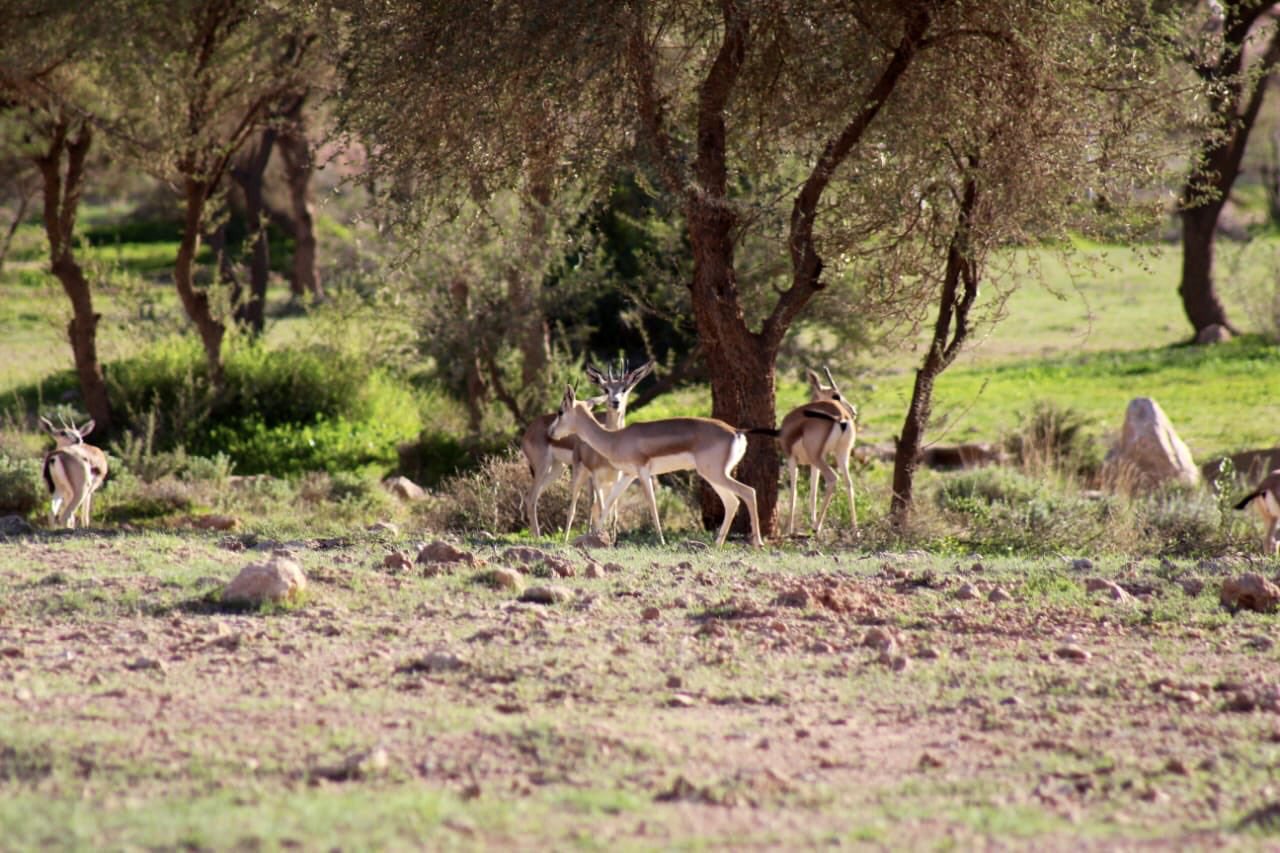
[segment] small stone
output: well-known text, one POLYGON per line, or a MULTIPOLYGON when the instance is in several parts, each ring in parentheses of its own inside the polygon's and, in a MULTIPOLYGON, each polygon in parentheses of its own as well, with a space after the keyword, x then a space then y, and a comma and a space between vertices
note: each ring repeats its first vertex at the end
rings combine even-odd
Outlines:
POLYGON ((586 566, 583 573, 585 578, 593 579, 597 579, 604 576, 604 569, 602 565, 594 561, 590 561, 586 566))
POLYGON ((999 704, 1008 707, 1018 707, 1023 705, 1024 701, 1018 696, 1012 695, 1000 700, 999 704))
POLYGON ((775 633, 784 634, 788 632, 788 626, 780 620, 773 620, 768 625, 769 629, 775 633))
POLYGON ((603 532, 590 532, 579 536, 572 540, 572 545, 583 548, 604 548, 611 547, 612 543, 607 534, 603 532))
POLYGON ((1280 602, 1280 588, 1257 573, 1249 572, 1238 577, 1226 580, 1221 587, 1220 600, 1223 606, 1233 612, 1240 609, 1246 609, 1264 613, 1272 613, 1280 602))
POLYGON ((461 563, 471 566, 476 566, 481 562, 472 553, 441 540, 435 540, 422 548, 417 557, 417 564, 452 564, 461 563))
POLYGON ((603 564, 603 568, 606 573, 616 573, 624 571, 624 567, 620 564, 612 562, 603 564))
POLYGON ((227 585, 222 594, 222 601, 229 603, 239 603, 257 606, 267 602, 277 603, 295 599, 306 590, 306 579, 299 564, 290 558, 277 554, 263 562, 249 564, 227 585))
POLYGON ((519 601, 529 603, 552 605, 566 601, 573 597, 573 592, 567 587, 551 585, 549 586, 536 586, 526 589, 519 597, 519 601))
POLYGON ((683 693, 675 693, 667 700, 666 704, 668 707, 679 708, 688 708, 696 705, 696 701, 693 697, 683 693))
POLYGON ((397 551, 387 554, 384 558, 382 567, 396 571, 412 569, 413 563, 407 554, 403 552, 397 551))
POLYGON ((818 640, 813 643, 810 647, 810 651, 816 654, 829 654, 833 652, 834 648, 829 642, 818 640))
POLYGON ((978 595, 978 589, 971 583, 963 583, 953 594, 953 598, 963 601, 974 600, 978 595))
POLYGON ((994 603, 1003 603, 1011 600, 1012 596, 1002 588, 998 586, 991 590, 988 596, 988 601, 994 603))
POLYGON ((683 679, 677 675, 670 675, 666 680, 666 687, 670 689, 680 689, 683 685, 683 679))
POLYGON ((426 493, 423 488, 407 478, 402 476, 385 478, 382 483, 383 487, 394 496, 406 501, 418 501, 426 498, 426 493))
POLYGON ((496 567, 489 574, 489 579, 494 586, 504 589, 519 589, 522 583, 522 575, 517 571, 513 569, 504 567, 496 567))
POLYGON ((1071 568, 1076 571, 1088 571, 1094 569, 1094 564, 1092 560, 1088 558, 1077 558, 1071 561, 1071 568))
POLYGON ((1177 757, 1171 757, 1166 763, 1164 768, 1166 772, 1183 776, 1189 776, 1191 771, 1183 760, 1177 757))
POLYGON ((803 587, 798 587, 781 592, 774 598, 773 605, 778 606, 800 608, 805 608, 809 606, 811 600, 811 596, 807 589, 803 587))
POLYGON ((418 658, 413 659, 397 667, 397 672, 406 673, 428 673, 451 672, 463 669, 468 665, 463 659, 449 652, 436 650, 418 658))
POLYGON ((373 533, 386 533, 393 537, 398 536, 400 531, 398 525, 389 521, 379 521, 367 526, 366 531, 373 533))
POLYGON ((1270 637, 1263 635, 1256 635, 1246 639, 1245 644, 1247 647, 1256 651, 1265 652, 1272 650, 1275 646, 1275 642, 1270 637))
POLYGON ((553 555, 549 555, 544 562, 552 571, 558 577, 565 578, 575 576, 576 570, 572 562, 566 558, 553 555))
POLYGON ((917 650, 916 657, 922 659, 931 660, 938 659, 940 655, 939 651, 934 647, 925 645, 921 647, 917 650))
POLYGON ((1196 336, 1196 343, 1199 345, 1210 345, 1228 342, 1233 339, 1233 335, 1229 328, 1221 324, 1210 324, 1199 330, 1196 336))
POLYGON ((193 528, 208 530, 229 531, 237 530, 241 524, 237 518, 225 515, 206 515, 191 518, 190 523, 193 528))
POLYGON ((898 647, 897 641, 887 629, 879 626, 873 626, 866 631, 861 644, 865 647, 875 648, 883 653, 892 654, 898 647))
POLYGON ((1185 594, 1190 597, 1196 597, 1203 591, 1205 584, 1201 579, 1195 578, 1185 578, 1179 581, 1179 585, 1185 594))
POLYGON ((926 752, 921 754, 918 764, 919 769, 924 770, 941 768, 945 765, 943 761, 930 753, 926 752))
POLYGON ((1103 591, 1113 600, 1122 603, 1132 602, 1132 597, 1128 592, 1113 581, 1101 578, 1092 577, 1085 580, 1085 588, 1087 592, 1094 592, 1103 591))
POLYGON ((1067 643, 1057 648, 1054 653, 1057 657, 1074 662, 1085 662, 1091 659, 1092 655, 1090 652, 1075 644, 1071 643, 1067 643))
POLYGON ((526 546, 517 546, 506 549, 501 556, 502 561, 508 563, 517 563, 525 565, 543 562, 549 557, 548 553, 537 548, 526 546))
POLYGON ((655 621, 661 618, 661 612, 659 608, 654 606, 644 607, 640 618, 644 621, 655 621))
POLYGON ((8 646, 6 647, 0 648, 0 657, 11 658, 21 658, 25 657, 25 652, 21 647, 13 646, 8 646))
POLYGON ((155 659, 141 656, 131 661, 125 663, 125 668, 134 671, 156 670, 163 673, 168 669, 162 661, 155 659))

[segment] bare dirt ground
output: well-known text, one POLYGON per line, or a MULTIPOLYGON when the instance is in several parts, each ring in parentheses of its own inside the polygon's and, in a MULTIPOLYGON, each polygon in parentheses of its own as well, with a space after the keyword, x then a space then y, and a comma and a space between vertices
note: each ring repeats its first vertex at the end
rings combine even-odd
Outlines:
MULTIPOLYGON (((793 847, 1102 849, 1273 848, 1280 843, 1280 665, 1276 615, 1226 612, 1217 601, 1222 578, 1251 568, 1243 558, 1164 564, 1100 558, 1096 564, 881 554, 831 548, 753 552, 624 547, 593 552, 598 568, 573 549, 549 549, 572 563, 573 576, 556 578, 553 564, 502 557, 510 543, 469 544, 486 566, 382 568, 384 554, 409 540, 308 541, 289 545, 311 582, 303 605, 263 612, 231 612, 214 603, 219 586, 259 554, 239 540, 194 534, 57 535, 0 545, 0 848, 285 847, 793 847), (521 568, 525 586, 563 586, 565 601, 530 604, 488 582, 492 567, 521 568)), ((1251 567, 1274 577, 1275 563, 1251 567)))

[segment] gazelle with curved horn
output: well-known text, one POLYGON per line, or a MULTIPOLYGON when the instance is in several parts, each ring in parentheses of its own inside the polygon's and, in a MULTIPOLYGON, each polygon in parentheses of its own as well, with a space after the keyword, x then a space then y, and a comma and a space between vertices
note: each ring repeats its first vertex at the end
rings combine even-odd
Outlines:
POLYGON ((722 421, 709 418, 674 418, 634 424, 614 431, 602 427, 592 415, 587 401, 578 401, 572 386, 567 388, 556 417, 548 429, 549 436, 554 440, 575 436, 602 456, 621 474, 606 500, 601 513, 606 516, 627 486, 639 478, 650 506, 654 525, 660 541, 665 544, 657 508, 653 480, 656 475, 681 470, 694 469, 716 492, 724 506, 724 519, 716 540, 717 546, 723 546, 740 503, 746 502, 751 521, 753 546, 762 547, 755 489, 733 478, 731 473, 746 452, 748 434, 778 435, 778 431, 770 429, 738 429, 722 421))
POLYGON ((1264 555, 1273 556, 1280 554, 1280 468, 1269 473, 1258 485, 1255 489, 1235 505, 1236 510, 1242 510, 1252 503, 1257 507, 1266 527, 1264 539, 1264 555))
POLYGON ((852 529, 857 532, 857 523, 853 484, 848 462, 856 439, 856 407, 842 395, 828 367, 824 368, 828 384, 824 385, 814 370, 806 370, 811 390, 811 402, 797 407, 787 414, 781 425, 781 444, 786 455, 791 484, 789 534, 793 536, 795 529, 799 465, 810 466, 810 521, 815 533, 820 532, 837 486, 837 472, 826 460, 833 455, 839 474, 847 486, 852 529), (818 476, 828 485, 820 512, 817 506, 818 476))
MULTIPOLYGON (((572 437, 557 441, 548 437, 548 428, 557 415, 549 412, 534 419, 525 430, 520 445, 531 470, 533 482, 524 499, 524 508, 531 532, 535 537, 542 536, 536 507, 542 492, 570 465, 573 469, 573 491, 566 527, 566 538, 571 530, 579 491, 588 476, 594 476, 593 465, 604 474, 597 458, 589 458, 580 453, 580 443, 572 437)), ((588 376, 605 392, 602 396, 590 399, 592 407, 604 403, 608 404, 604 422, 611 430, 624 426, 627 401, 631 390, 654 369, 652 362, 627 373, 624 363, 622 376, 615 376, 611 367, 607 375, 590 365, 587 369, 588 376)), ((592 513, 593 521, 598 517, 598 509, 593 505, 592 513)), ((601 490, 593 488, 593 497, 601 490)))
POLYGON ((108 470, 107 458, 102 450, 84 442, 84 437, 94 430, 95 423, 92 419, 77 427, 60 417, 60 426, 56 427, 47 418, 41 417, 40 421, 45 430, 55 439, 56 447, 45 455, 42 466, 43 477, 52 494, 50 516, 55 525, 74 529, 77 509, 80 513, 81 526, 89 526, 93 493, 102 485, 108 470))
MULTIPOLYGON (((609 518, 604 516, 602 510, 606 496, 621 475, 606 458, 582 441, 578 440, 572 455, 571 497, 565 528, 565 540, 570 538, 578 498, 582 485, 590 478, 592 492, 591 515, 591 530, 599 530, 612 519, 616 521, 617 505, 615 501, 609 518)), ((625 361, 620 362, 621 374, 616 376, 611 365, 605 375, 594 366, 588 365, 585 372, 604 393, 606 405, 606 428, 615 430, 624 427, 629 393, 654 370, 655 363, 651 360, 635 370, 627 371, 625 361)))

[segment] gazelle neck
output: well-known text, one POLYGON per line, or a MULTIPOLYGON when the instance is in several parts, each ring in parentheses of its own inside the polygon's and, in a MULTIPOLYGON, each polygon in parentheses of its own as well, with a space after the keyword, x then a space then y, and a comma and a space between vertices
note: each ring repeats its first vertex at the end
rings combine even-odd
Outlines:
MULTIPOLYGON (((612 427, 602 426, 587 408, 575 408, 573 417, 574 431, 577 436, 589 446, 607 456, 602 449, 611 446, 616 437, 616 433, 612 427)), ((612 419, 614 412, 610 410, 606 419, 612 419)))

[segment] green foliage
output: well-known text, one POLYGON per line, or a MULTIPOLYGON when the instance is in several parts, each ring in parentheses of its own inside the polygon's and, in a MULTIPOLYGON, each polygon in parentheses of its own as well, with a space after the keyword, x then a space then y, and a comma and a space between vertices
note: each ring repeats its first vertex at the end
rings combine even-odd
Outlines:
POLYGON ((12 513, 25 516, 36 510, 45 500, 46 491, 41 474, 41 460, 37 458, 18 458, 0 452, 0 514, 12 513))
POLYGON ((239 473, 296 473, 313 470, 342 471, 370 465, 392 466, 396 459, 396 445, 417 435, 422 426, 411 391, 361 358, 333 349, 313 348, 274 350, 248 345, 229 350, 226 362, 226 388, 216 395, 207 382, 199 349, 192 341, 172 340, 154 346, 138 356, 110 366, 107 371, 113 406, 147 445, 147 452, 179 450, 213 459, 223 453, 239 473))

